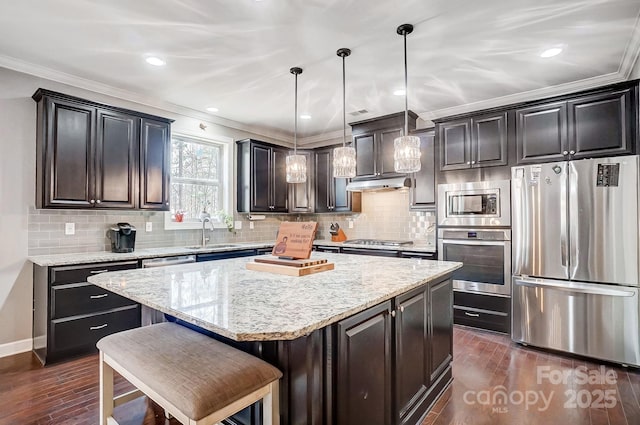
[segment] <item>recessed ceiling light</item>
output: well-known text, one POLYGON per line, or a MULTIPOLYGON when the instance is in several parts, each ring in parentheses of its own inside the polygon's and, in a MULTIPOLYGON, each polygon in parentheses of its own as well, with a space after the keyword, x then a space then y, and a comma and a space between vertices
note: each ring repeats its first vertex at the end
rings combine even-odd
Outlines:
POLYGON ((219 110, 218 108, 214 107, 207 107, 206 110, 210 112, 218 112, 219 110))
POLYGON ((542 52, 540 55, 543 58, 548 58, 553 57, 559 54, 563 51, 563 49, 559 47, 553 47, 555 48, 550 48, 542 52))
POLYGON ((311 115, 307 114, 301 114, 299 119, 308 120, 312 118, 311 115))
POLYGON ((406 93, 404 89, 398 89, 393 92, 394 95, 399 96, 404 96, 406 93))
POLYGON ((164 66, 166 63, 166 61, 158 57, 154 56, 150 56, 145 58, 146 62, 151 65, 156 66, 164 66))

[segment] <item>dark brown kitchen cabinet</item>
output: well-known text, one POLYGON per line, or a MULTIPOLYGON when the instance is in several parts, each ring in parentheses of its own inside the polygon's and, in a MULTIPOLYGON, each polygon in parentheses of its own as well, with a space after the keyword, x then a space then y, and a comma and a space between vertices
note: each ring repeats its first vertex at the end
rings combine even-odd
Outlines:
POLYGON ((237 206, 238 212, 279 212, 284 213, 288 212, 288 184, 286 180, 286 163, 287 149, 250 139, 237 141, 237 206))
MULTIPOLYGON (((314 187, 315 179, 314 166, 315 155, 313 151, 306 151, 298 150, 296 154, 306 156, 307 174, 306 182, 302 183, 289 184, 288 204, 290 213, 314 213, 314 187)), ((293 155, 293 150, 288 153, 293 155)))
POLYGON ((36 208, 59 208, 148 209, 167 210, 169 175, 168 159, 170 138, 170 120, 97 103, 51 91, 40 89, 32 96, 38 105, 37 136, 36 208), (156 170, 148 160, 154 156, 158 145, 162 145, 166 165, 156 170), (161 203, 153 201, 154 192, 159 186, 164 190, 164 198, 161 203), (149 124, 161 129, 160 133, 148 132, 149 124))
POLYGON ((391 399, 392 377, 392 331, 391 302, 387 301, 338 323, 338 348, 336 398, 337 406, 337 423, 347 425, 392 425, 391 399))
POLYGON ((507 115, 504 111, 498 113, 482 115, 440 123, 438 125, 438 136, 440 144, 440 171, 506 165, 508 160, 507 155, 507 115))
MULTIPOLYGON (((314 166, 315 176, 315 212, 319 213, 334 212, 345 212, 352 211, 352 197, 350 193, 345 190, 349 179, 333 177, 333 151, 334 147, 318 149, 315 152, 315 162, 314 166)), ((359 211, 359 207, 354 210, 359 211)))
POLYGON ((428 287, 429 310, 430 314, 429 323, 430 345, 429 343, 430 373, 432 382, 448 368, 450 367, 452 361, 453 339, 453 288, 451 279, 446 279, 428 287))
MULTIPOLYGON (((354 180, 392 177, 402 175, 394 171, 394 140, 404 134, 404 112, 401 112, 377 118, 351 123, 354 146, 356 150, 356 176, 354 180)), ((415 129, 417 115, 409 110, 409 131, 415 129)))
POLYGON ((634 88, 624 89, 594 94, 573 98, 566 101, 549 103, 516 110, 517 126, 517 143, 518 163, 546 162, 614 155, 629 154, 633 152, 634 88))
POLYGON ((432 129, 424 131, 417 131, 412 134, 420 138, 421 164, 421 170, 411 175, 412 182, 410 190, 410 210, 431 210, 435 209, 435 163, 434 159, 435 139, 435 131, 432 129))
POLYGON ((33 351, 43 364, 67 359, 96 351, 96 341, 107 335, 140 326, 141 320, 141 312, 140 305, 128 299, 86 282, 89 276, 110 271, 136 269, 139 261, 123 261, 118 262, 47 267, 34 265, 33 284, 33 351))
POLYGON ((169 210, 170 174, 170 125, 165 122, 142 118, 141 123, 140 150, 140 208, 147 210, 169 210))

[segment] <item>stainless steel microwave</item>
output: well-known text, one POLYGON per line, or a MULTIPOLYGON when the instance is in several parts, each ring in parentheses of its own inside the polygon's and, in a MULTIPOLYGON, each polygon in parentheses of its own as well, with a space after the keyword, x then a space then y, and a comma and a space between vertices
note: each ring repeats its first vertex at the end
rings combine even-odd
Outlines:
POLYGON ((472 226, 507 227, 511 226, 510 213, 510 180, 505 180, 447 184, 438 184, 438 226, 472 226))

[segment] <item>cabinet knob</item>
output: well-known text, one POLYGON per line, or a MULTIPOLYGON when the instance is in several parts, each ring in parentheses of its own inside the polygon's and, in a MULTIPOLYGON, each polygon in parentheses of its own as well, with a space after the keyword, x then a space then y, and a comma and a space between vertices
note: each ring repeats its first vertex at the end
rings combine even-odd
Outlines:
POLYGON ((574 155, 575 153, 574 149, 573 151, 572 149, 569 153, 570 155, 574 155))
POLYGON ((467 161, 466 164, 469 165, 472 163, 469 161, 467 161))
POLYGON ((471 161, 471 164, 475 164, 477 162, 475 161, 471 161))
POLYGON ((101 203, 101 200, 97 199, 99 200, 96 200, 96 203, 99 204, 101 203))
POLYGON ((565 150, 565 151, 562 152, 563 155, 568 155, 569 152, 565 150))
POLYGON ((169 203, 170 202, 165 202, 165 206, 166 204, 168 207, 169 203))
POLYGON ((400 306, 400 311, 401 313, 404 312, 405 307, 404 306, 400 306))
POLYGON ((394 310, 393 309, 390 313, 391 316, 394 317, 396 316, 396 311, 394 310))
POLYGON ((89 202, 91 203, 89 204, 95 204, 95 200, 91 199, 89 202))

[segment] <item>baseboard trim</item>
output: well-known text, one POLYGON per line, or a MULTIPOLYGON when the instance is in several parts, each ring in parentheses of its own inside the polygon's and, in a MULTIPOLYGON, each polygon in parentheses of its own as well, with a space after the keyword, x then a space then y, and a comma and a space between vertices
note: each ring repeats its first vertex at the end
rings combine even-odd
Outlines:
POLYGON ((32 350, 32 338, 11 342, 10 343, 0 344, 0 358, 9 356, 25 352, 32 350))

